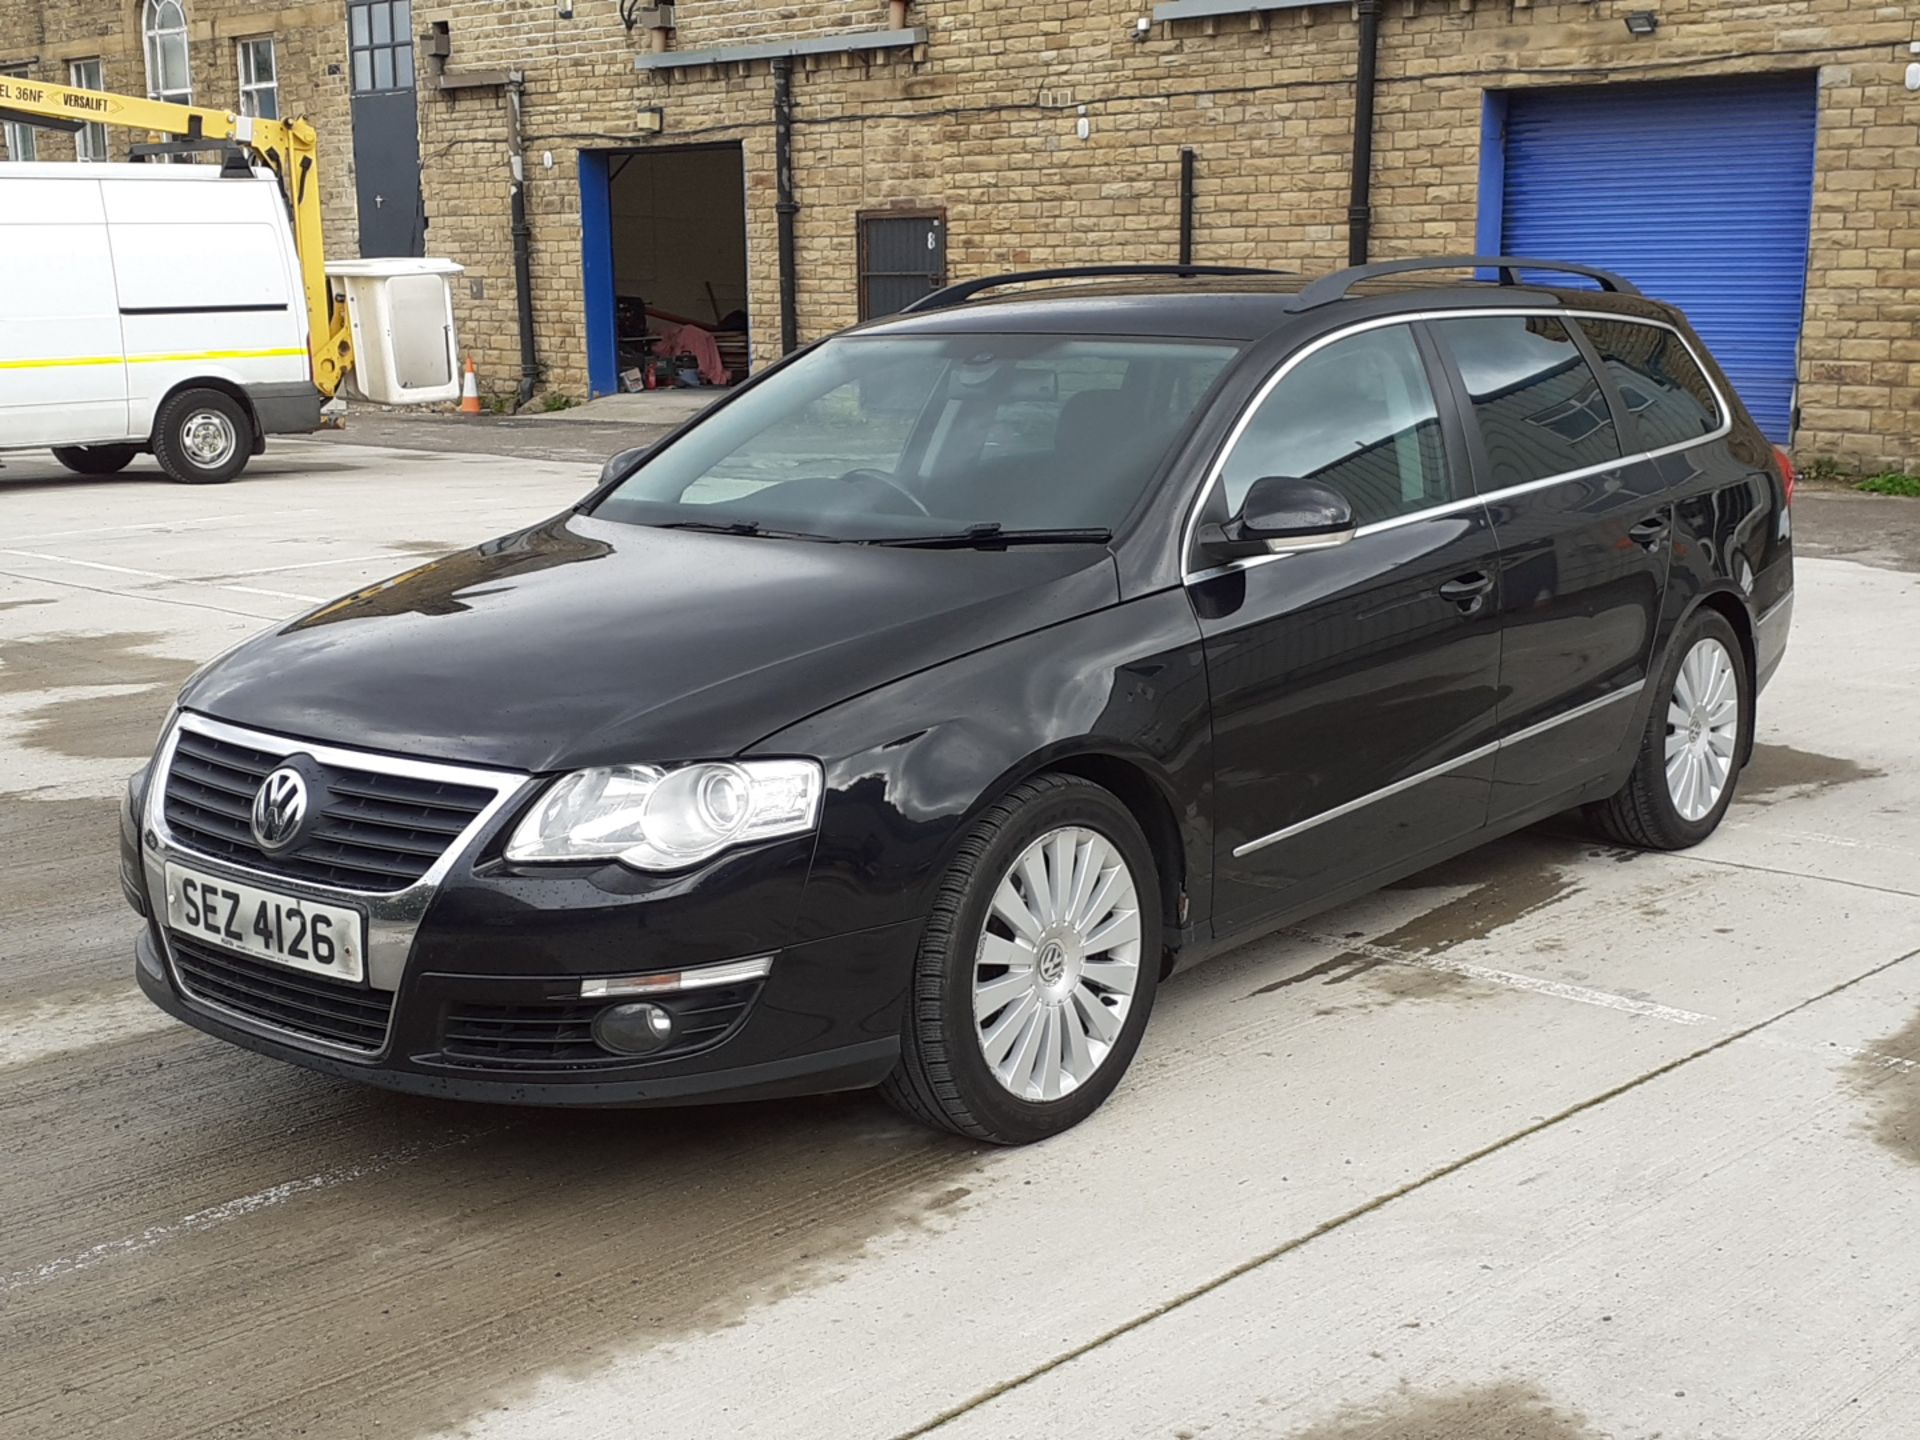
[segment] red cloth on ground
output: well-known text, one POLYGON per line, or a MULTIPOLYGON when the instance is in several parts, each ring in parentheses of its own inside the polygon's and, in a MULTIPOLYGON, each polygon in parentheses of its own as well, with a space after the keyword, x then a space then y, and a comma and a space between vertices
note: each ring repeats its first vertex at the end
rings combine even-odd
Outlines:
POLYGON ((711 332, 697 325, 670 322, 654 312, 649 312, 649 329, 661 339, 655 353, 670 360, 684 353, 694 355, 701 378, 711 385, 725 385, 729 374, 721 361, 717 344, 711 332))

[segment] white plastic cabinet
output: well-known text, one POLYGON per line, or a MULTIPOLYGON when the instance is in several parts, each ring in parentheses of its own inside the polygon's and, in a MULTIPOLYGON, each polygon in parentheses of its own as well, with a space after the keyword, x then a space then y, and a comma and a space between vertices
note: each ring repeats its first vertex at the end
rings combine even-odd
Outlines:
POLYGON ((461 370, 451 291, 452 278, 465 268, 452 260, 436 258, 366 259, 329 261, 325 269, 336 294, 344 293, 355 360, 348 381, 349 392, 378 404, 411 405, 458 399, 461 391, 461 370))

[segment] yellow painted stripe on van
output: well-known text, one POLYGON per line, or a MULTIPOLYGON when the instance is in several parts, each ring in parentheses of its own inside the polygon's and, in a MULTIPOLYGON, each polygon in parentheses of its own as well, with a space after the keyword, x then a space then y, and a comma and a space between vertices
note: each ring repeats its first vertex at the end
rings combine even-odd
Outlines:
POLYGON ((309 352, 303 348, 275 348, 271 349, 184 352, 128 356, 66 357, 29 360, 0 360, 0 370, 16 370, 113 365, 123 363, 177 363, 202 361, 305 357, 309 352))

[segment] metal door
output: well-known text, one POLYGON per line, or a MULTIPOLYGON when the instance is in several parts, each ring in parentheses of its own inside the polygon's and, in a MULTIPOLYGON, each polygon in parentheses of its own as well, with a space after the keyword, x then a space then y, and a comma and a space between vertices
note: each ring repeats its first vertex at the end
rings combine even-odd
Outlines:
POLYGON ((421 187, 417 102, 411 24, 411 0, 347 0, 353 93, 352 102, 353 141, 361 255, 366 257, 423 256, 425 249, 425 218, 421 187))
POLYGON ((1507 99, 1504 129, 1504 193, 1499 205, 1500 253, 1575 260, 1620 271, 1650 294, 1682 306, 1770 440, 1790 442, 1809 248, 1818 90, 1811 71, 1783 75, 1516 91, 1507 99))
POLYGON ((1324 483, 1350 498, 1361 527, 1348 544, 1209 567, 1187 577, 1202 635, 1215 724, 1215 925, 1221 934, 1311 906, 1330 891, 1454 842, 1485 821, 1494 762, 1500 627, 1495 589, 1498 558, 1489 518, 1470 493, 1455 419, 1435 403, 1432 372, 1407 326, 1385 326, 1341 337, 1290 360, 1242 422, 1209 491, 1200 518, 1223 521, 1242 501, 1236 489, 1260 474, 1290 474, 1324 483))
POLYGON ((905 213, 894 212, 859 217, 860 278, 859 311, 861 320, 893 313, 945 283, 946 251, 944 215, 938 212, 905 213))

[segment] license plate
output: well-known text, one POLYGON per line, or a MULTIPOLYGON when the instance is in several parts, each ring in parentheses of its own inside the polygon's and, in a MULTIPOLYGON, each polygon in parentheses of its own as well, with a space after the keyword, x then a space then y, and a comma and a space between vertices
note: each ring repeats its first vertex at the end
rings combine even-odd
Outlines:
POLYGON ((166 867, 166 907, 169 927, 199 941, 290 968, 351 982, 364 980, 364 919, 358 910, 277 893, 229 879, 210 876, 170 863, 166 867))

